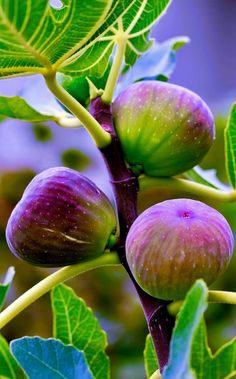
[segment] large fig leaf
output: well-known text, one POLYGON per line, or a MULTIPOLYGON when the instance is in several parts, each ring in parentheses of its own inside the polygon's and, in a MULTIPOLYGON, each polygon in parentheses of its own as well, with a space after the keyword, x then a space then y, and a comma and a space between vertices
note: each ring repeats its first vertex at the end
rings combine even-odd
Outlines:
POLYGON ((107 345, 107 340, 105 332, 100 327, 98 321, 93 314, 91 309, 87 307, 84 301, 76 295, 72 289, 64 285, 59 285, 52 290, 52 301, 54 324, 54 337, 61 340, 64 344, 71 344, 78 349, 83 351, 90 370, 92 372, 94 379, 109 379, 109 360, 105 353, 105 349, 107 345))
POLYGON ((76 379, 80 378, 87 379, 93 379, 93 378, 87 366, 83 353, 72 346, 66 346, 60 341, 52 339, 45 340, 38 337, 24 337, 22 338, 11 342, 11 350, 14 355, 25 371, 28 375, 30 379, 44 379, 48 378, 53 379, 76 379))
POLYGON ((1 53, 0 58, 0 76, 6 76, 19 75, 31 73, 44 73, 47 68, 58 67, 65 61, 73 56, 76 52, 84 47, 104 21, 112 5, 112 0, 92 0, 88 2, 87 0, 62 0, 62 8, 53 8, 48 0, 0 0, 0 32, 1 38, 0 49, 1 53))
POLYGON ((108 64, 113 47, 116 41, 117 32, 121 27, 128 35, 128 44, 126 58, 127 64, 132 64, 138 55, 147 49, 151 45, 147 37, 151 27, 166 8, 171 0, 62 0, 62 8, 53 8, 48 0, 0 0, 0 32, 1 36, 0 51, 0 76, 4 77, 37 73, 45 74, 51 71, 61 71, 70 75, 83 75, 93 74, 98 76, 103 74, 108 64))

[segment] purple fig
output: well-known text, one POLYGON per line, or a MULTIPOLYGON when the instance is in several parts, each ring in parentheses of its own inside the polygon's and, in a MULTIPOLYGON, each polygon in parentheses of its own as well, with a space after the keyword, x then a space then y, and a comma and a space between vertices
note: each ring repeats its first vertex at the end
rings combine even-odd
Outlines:
POLYGON ((126 240, 126 251, 128 264, 137 282, 146 292, 155 297, 166 300, 182 299, 197 278, 203 278, 208 285, 214 282, 226 267, 232 255, 233 249, 233 234, 227 221, 219 212, 203 203, 198 201, 187 199, 176 199, 162 202, 150 207, 137 218, 131 227, 126 240))
POLYGON ((10 249, 16 256, 33 264, 40 266, 56 267, 74 264, 96 258, 102 254, 116 225, 116 216, 113 208, 105 194, 91 181, 74 170, 62 167, 55 167, 42 172, 31 181, 24 193, 22 198, 13 211, 9 219, 6 230, 6 237, 10 249))
POLYGON ((167 83, 155 81, 146 81, 133 84, 123 91, 115 100, 113 106, 113 114, 115 127, 123 148, 125 159, 130 166, 136 172, 143 172, 152 176, 172 176, 183 172, 193 167, 199 163, 205 155, 211 146, 215 135, 213 117, 208 107, 202 99, 196 94, 182 87, 167 83))

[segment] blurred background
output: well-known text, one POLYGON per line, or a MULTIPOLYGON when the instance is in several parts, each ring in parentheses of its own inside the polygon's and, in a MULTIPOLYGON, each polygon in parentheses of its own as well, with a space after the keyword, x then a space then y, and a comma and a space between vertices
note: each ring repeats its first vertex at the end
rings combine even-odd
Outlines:
MULTIPOLYGON (((214 113, 217 129, 217 137, 213 147, 202 163, 204 169, 216 168, 218 177, 226 184, 227 180, 224 164, 224 149, 223 132, 231 105, 236 99, 235 53, 233 48, 236 38, 236 0, 173 0, 166 14, 153 29, 152 35, 160 42, 178 35, 190 36, 191 42, 177 53, 177 65, 170 81, 188 88, 198 93, 208 104, 214 113)), ((84 130, 63 129, 52 123, 34 125, 10 119, 0 123, 0 276, 4 276, 8 266, 15 266, 16 274, 13 286, 8 297, 9 303, 53 270, 33 267, 16 259, 8 250, 5 240, 5 226, 11 211, 20 198, 25 187, 35 174, 49 167, 64 165, 81 171, 96 183, 112 200, 112 193, 105 167, 90 138, 84 130)), ((112 379, 143 379, 145 376, 142 359, 142 354, 147 330, 141 309, 131 283, 122 268, 105 268, 85 274, 68 282, 75 290, 94 310, 103 328, 107 331, 109 344, 108 353, 111 357, 112 379)), ((31 306, 4 328, 3 334, 9 340, 26 335, 39 335, 46 338, 52 335, 51 313, 48 294, 31 306)), ((224 342, 236 335, 236 307, 225 305, 210 305, 207 314, 209 341, 214 352, 224 342)), ((48 96, 41 78, 31 77, 0 80, 0 95, 25 95, 35 102, 48 96)), ((189 196, 186 194, 163 190, 147 191, 139 196, 139 212, 156 202, 171 198, 189 196)), ((235 273, 236 267, 235 257, 226 272, 214 286, 214 288, 236 291, 235 273)), ((222 211, 236 233, 236 204, 225 204, 207 203, 222 211)))

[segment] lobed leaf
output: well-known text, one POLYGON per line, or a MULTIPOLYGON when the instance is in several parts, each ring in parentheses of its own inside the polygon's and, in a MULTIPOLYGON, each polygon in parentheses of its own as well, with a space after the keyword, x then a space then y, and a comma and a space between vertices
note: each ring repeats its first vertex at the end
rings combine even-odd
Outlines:
POLYGON ((73 59, 72 64, 67 64, 62 68, 63 72, 69 75, 95 75, 99 76, 103 75, 108 64, 115 42, 115 36, 118 30, 127 32, 128 38, 128 44, 126 49, 125 60, 128 65, 132 65, 138 57, 150 47, 152 43, 148 38, 151 28, 157 20, 165 11, 171 0, 125 0, 121 1, 113 1, 110 11, 103 23, 96 33, 94 38, 85 46, 83 50, 77 52, 77 60, 73 59))
POLYGON ((69 58, 79 50, 83 48, 102 24, 112 4, 112 0, 92 0, 88 2, 87 0, 62 0, 63 5, 60 9, 53 8, 48 0, 0 0, 0 33, 1 37, 0 52, 0 77, 12 76, 33 73, 44 73, 46 69, 51 67, 58 68, 65 60, 69 58))
POLYGON ((2 378, 19 379, 27 379, 28 377, 15 359, 13 355, 11 353, 8 344, 4 338, 0 334, 0 377, 2 378))
POLYGON ((62 284, 53 289, 51 294, 54 323, 54 337, 61 340, 65 345, 70 344, 78 349, 83 351, 88 365, 94 379, 109 379, 109 360, 105 353, 105 349, 107 345, 107 340, 105 332, 100 327, 98 321, 93 314, 91 309, 87 307, 83 299, 78 298, 72 289, 62 284))
POLYGON ((83 352, 79 351, 72 346, 66 346, 60 341, 53 339, 44 340, 38 337, 24 337, 20 339, 12 341, 10 346, 13 354, 22 366, 30 379, 43 379, 47 378, 54 379, 76 379, 80 378, 87 379, 93 379, 93 378, 87 366, 83 352))
POLYGON ((151 46, 148 35, 152 26, 165 10, 171 0, 90 0, 62 0, 63 6, 58 9, 53 8, 48 0, 39 0, 35 2, 31 0, 0 0, 0 32, 1 36, 0 51, 0 76, 4 77, 37 73, 44 74, 52 70, 61 71, 68 75, 84 76, 89 75, 102 76, 106 69, 116 40, 114 27, 117 31, 122 23, 124 30, 130 35, 126 54, 126 63, 132 65, 137 57, 151 46))
POLYGON ((232 107, 231 111, 227 124, 225 131, 225 151, 226 169, 228 176, 230 182, 233 188, 236 188, 236 102, 232 107))
POLYGON ((193 340, 192 351, 191 365, 195 371, 198 379, 210 379, 208 378, 220 379, 228 377, 232 377, 235 373, 236 367, 236 338, 235 338, 228 342, 223 346, 213 355, 209 347, 207 342, 206 329, 205 323, 202 321, 199 326, 193 340))

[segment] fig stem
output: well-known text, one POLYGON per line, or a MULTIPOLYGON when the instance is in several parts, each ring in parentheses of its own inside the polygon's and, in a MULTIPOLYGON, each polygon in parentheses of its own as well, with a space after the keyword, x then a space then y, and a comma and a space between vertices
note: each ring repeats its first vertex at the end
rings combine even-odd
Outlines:
POLYGON ((115 55, 110 72, 108 77, 104 91, 101 97, 103 102, 106 104, 110 104, 112 101, 113 93, 119 76, 125 52, 127 39, 127 35, 123 30, 122 19, 118 20, 119 27, 118 31, 116 31, 114 38, 116 42, 116 51, 115 55))
MULTIPOLYGON (((236 305, 236 292, 227 291, 213 290, 209 290, 208 293, 208 302, 211 303, 221 303, 225 304, 236 305)), ((167 306, 168 310, 168 311, 171 315, 176 316, 180 309, 183 303, 183 300, 179 300, 171 303, 167 306)))
POLYGON ((104 254, 98 258, 90 261, 78 264, 65 267, 53 273, 39 282, 19 297, 11 304, 0 313, 0 329, 2 328, 10 321, 26 308, 39 298, 45 294, 57 285, 78 275, 95 268, 106 266, 112 266, 119 265, 120 263, 118 256, 116 252, 110 252, 104 254))
POLYGON ((209 199, 216 200, 223 202, 231 202, 236 201, 236 190, 227 191, 223 191, 218 189, 212 188, 202 184, 190 181, 190 180, 183 179, 171 177, 170 178, 150 177, 142 175, 139 178, 140 189, 143 190, 150 188, 169 188, 186 192, 209 199))
POLYGON ((45 75, 44 78, 48 88, 62 104, 63 104, 74 114, 85 127, 88 131, 94 140, 98 148, 102 148, 108 145, 111 141, 111 137, 100 125, 90 113, 75 99, 57 82, 56 78, 55 73, 50 73, 52 74, 45 75))
POLYGON ((108 170, 116 201, 117 211, 119 221, 120 235, 116 245, 116 249, 119 256, 120 260, 127 272, 134 285, 140 300, 151 336, 153 340, 154 345, 158 359, 160 371, 162 371, 168 360, 171 335, 174 324, 174 318, 170 316, 167 310, 167 306, 168 302, 157 299, 144 292, 135 280, 130 270, 126 259, 125 246, 126 238, 130 228, 137 216, 137 195, 139 187, 138 184, 138 178, 128 169, 124 159, 121 145, 114 128, 111 109, 111 105, 105 104, 100 97, 92 100, 91 104, 90 111, 105 130, 111 134, 112 139, 110 145, 100 150, 102 154, 108 170))

